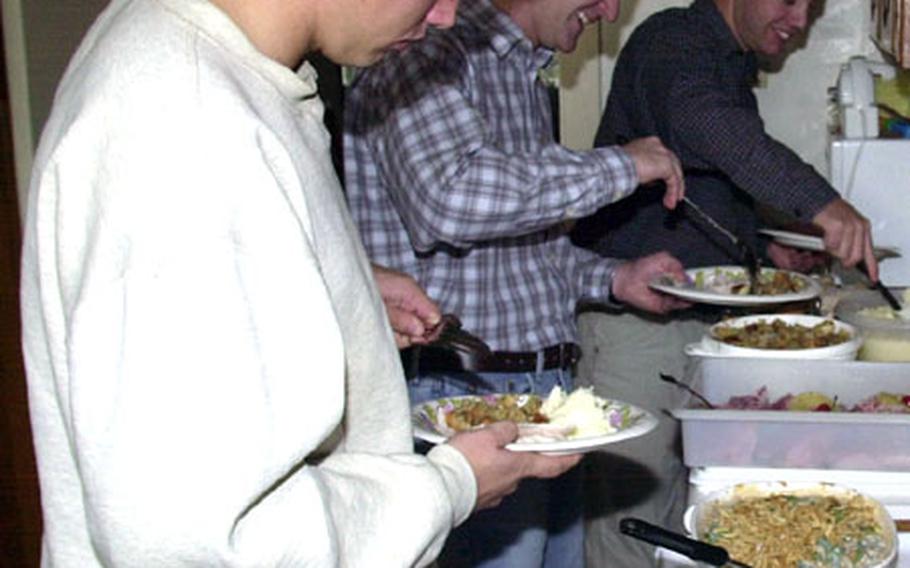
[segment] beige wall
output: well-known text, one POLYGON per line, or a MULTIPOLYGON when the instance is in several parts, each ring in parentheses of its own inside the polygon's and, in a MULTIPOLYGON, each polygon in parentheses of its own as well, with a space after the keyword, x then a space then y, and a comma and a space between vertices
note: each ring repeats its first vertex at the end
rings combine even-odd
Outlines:
POLYGON ((21 208, 25 204, 24 194, 35 146, 50 108, 56 86, 72 53, 92 21, 108 2, 104 0, 3 0, 2 6, 6 57, 9 76, 17 175, 21 208))

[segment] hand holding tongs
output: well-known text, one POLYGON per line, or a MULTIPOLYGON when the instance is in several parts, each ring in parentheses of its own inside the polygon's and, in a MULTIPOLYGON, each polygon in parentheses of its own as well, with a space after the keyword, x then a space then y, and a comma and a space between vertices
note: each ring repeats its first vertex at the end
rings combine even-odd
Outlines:
POLYGON ((759 261, 753 247, 720 224, 686 196, 683 196, 682 201, 712 227, 724 235, 736 246, 740 253, 749 278, 749 293, 755 293, 758 289, 759 261))
POLYGON ((731 558, 726 549, 693 539, 648 523, 642 520, 634 518, 625 518, 620 521, 620 533, 682 554, 693 560, 701 561, 713 566, 732 566, 742 568, 751 568, 747 565, 731 558))

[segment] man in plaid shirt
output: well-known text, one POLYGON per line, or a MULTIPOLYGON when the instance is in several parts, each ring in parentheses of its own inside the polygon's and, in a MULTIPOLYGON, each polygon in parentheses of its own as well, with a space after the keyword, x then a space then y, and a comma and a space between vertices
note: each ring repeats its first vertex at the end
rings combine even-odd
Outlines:
MULTIPOLYGON (((382 64, 363 72, 351 86, 345 110, 345 178, 352 213, 373 262, 412 274, 444 311, 459 315, 465 329, 487 342, 495 353, 488 359, 453 362, 426 349, 405 356, 412 401, 491 391, 547 394, 553 386, 572 389, 572 366, 577 356, 574 311, 581 300, 625 302, 661 314, 686 304, 650 290, 647 283, 662 272, 682 277, 680 262, 663 252, 631 262, 617 262, 577 248, 568 237, 573 220, 632 193, 640 184, 663 181, 662 203, 673 209, 683 192, 678 161, 655 136, 621 146, 576 153, 555 143, 548 94, 537 75, 558 50, 570 53, 587 22, 616 19, 620 1, 585 2, 562 0, 463 0, 455 26, 384 60, 382 64)), ((582 566, 583 554, 578 471, 552 482, 526 483, 498 509, 483 513, 452 534, 440 562, 444 566, 582 566)))

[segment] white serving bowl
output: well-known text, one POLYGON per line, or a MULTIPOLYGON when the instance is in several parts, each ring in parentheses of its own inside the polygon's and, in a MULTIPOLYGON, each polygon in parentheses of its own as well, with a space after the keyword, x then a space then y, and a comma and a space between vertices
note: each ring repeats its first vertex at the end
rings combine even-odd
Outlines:
MULTIPOLYGON (((799 496, 829 496, 846 498, 860 496, 873 504, 877 521, 883 529, 886 546, 886 552, 881 561, 869 566, 869 568, 889 568, 897 566, 898 554, 898 538, 895 524, 887 510, 880 502, 854 489, 841 485, 829 483, 807 482, 778 482, 758 482, 737 484, 709 494, 704 499, 688 508, 684 517, 684 526, 691 537, 704 542, 707 519, 713 507, 743 497, 762 497, 780 494, 799 496)), ((736 560, 748 562, 748 559, 736 558, 736 560)))
POLYGON ((821 359, 854 360, 862 344, 862 338, 854 326, 838 320, 834 320, 836 330, 847 331, 851 339, 843 343, 825 347, 798 349, 769 349, 746 347, 729 344, 715 338, 715 331, 721 327, 742 327, 763 320, 770 322, 774 320, 781 320, 786 323, 812 327, 830 319, 819 316, 800 314, 759 314, 730 319, 713 325, 708 331, 700 343, 686 345, 685 352, 689 356, 719 357, 773 358, 786 359, 821 359))

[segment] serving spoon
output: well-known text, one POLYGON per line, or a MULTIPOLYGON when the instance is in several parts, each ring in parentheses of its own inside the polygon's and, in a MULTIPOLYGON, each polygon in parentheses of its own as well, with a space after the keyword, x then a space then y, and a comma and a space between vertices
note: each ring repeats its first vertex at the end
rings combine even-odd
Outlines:
MULTIPOLYGON (((897 300, 888 288, 882 283, 881 279, 870 285, 879 292, 893 310, 898 313, 898 316, 901 317, 903 308, 902 304, 897 300)), ((856 266, 868 279, 869 275, 868 269, 864 261, 862 261, 856 266)))
POLYGON ((740 568, 751 568, 747 565, 731 558, 728 552, 725 548, 687 537, 683 535, 651 524, 636 518, 627 517, 620 520, 620 532, 625 535, 678 552, 693 560, 704 562, 712 566, 732 566, 740 568))
POLYGON ((707 408, 712 409, 716 408, 706 397, 688 385, 680 381, 671 375, 663 373, 659 373, 660 379, 676 386, 688 392, 700 400, 707 408))

